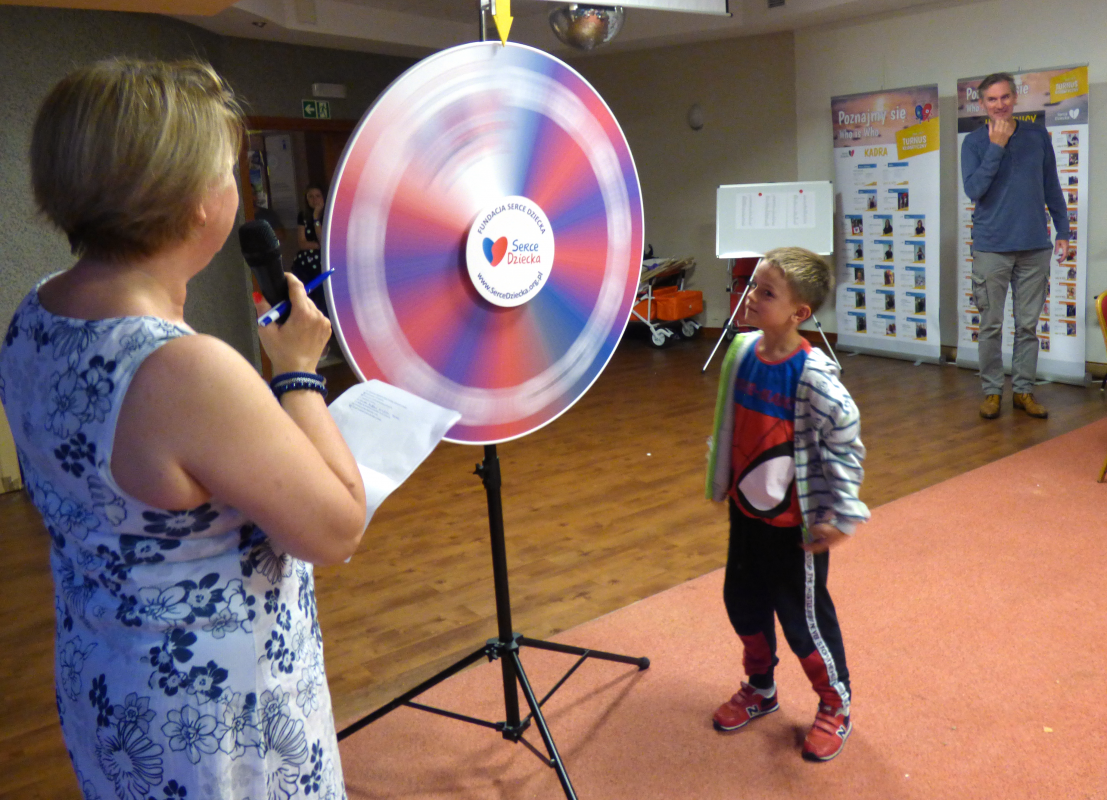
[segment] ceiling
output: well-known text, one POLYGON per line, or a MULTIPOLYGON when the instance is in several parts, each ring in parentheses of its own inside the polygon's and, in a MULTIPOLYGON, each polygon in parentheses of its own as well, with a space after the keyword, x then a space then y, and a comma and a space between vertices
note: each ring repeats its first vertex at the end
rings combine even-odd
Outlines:
POLYGON ((0 5, 9 5, 66 8, 88 10, 140 12, 145 13, 213 15, 223 11, 233 4, 233 0, 0 0, 0 5))
MULTIPOLYGON (((479 0, 240 0, 234 4, 228 0, 0 0, 0 4, 13 4, 158 13, 167 14, 222 35, 315 46, 418 57, 449 47, 480 39, 479 0)), ((983 0, 782 0, 771 0, 777 7, 769 8, 770 0, 728 0, 730 16, 724 16, 627 8, 625 25, 614 41, 597 52, 604 53, 768 33, 836 23, 876 15, 896 14, 915 8, 961 5, 983 0)), ((512 0, 511 9, 514 19, 509 39, 563 56, 582 55, 560 43, 551 31, 546 17, 557 4, 542 0, 512 0)), ((486 38, 498 38, 489 18, 486 38)), ((666 5, 676 5, 678 0, 665 0, 666 5)))
MULTIPOLYGON (((181 15, 177 17, 223 35, 308 45, 419 57, 448 47, 480 39, 478 0, 242 0, 211 16, 181 15)), ((730 17, 627 8, 625 25, 614 41, 596 52, 605 53, 767 33, 841 22, 866 16, 900 13, 907 9, 967 4, 981 0, 785 0, 783 7, 768 8, 768 0, 729 0, 730 17)), ((554 36, 546 19, 556 4, 539 0, 513 0, 511 8, 514 20, 509 39, 563 56, 583 55, 564 46, 554 36)), ((498 37, 490 19, 486 38, 498 37)))

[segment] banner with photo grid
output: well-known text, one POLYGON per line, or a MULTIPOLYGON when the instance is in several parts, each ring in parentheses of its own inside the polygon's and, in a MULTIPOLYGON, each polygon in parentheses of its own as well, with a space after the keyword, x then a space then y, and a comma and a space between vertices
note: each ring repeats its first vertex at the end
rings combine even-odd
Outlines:
POLYGON ((939 245, 940 237, 939 102, 937 85, 930 85, 832 98, 837 206, 837 312, 838 346, 847 350, 931 361, 939 359, 939 245))
MULTIPOLYGON (((1085 241, 1087 231, 1089 94, 1087 65, 1012 73, 1016 83, 1017 99, 1014 116, 1022 123, 1042 126, 1051 134, 1061 188, 1067 202, 1072 246, 1067 261, 1052 257, 1046 298, 1037 328, 1039 344, 1038 378, 1082 385, 1085 381, 1085 322, 1087 255, 1085 241)), ((958 336, 957 365, 969 368, 979 368, 977 338, 980 320, 972 295, 972 216, 976 205, 966 196, 962 180, 958 179, 958 336)), ((958 158, 965 137, 988 121, 975 90, 984 76, 958 80, 958 158)), ((1004 314, 1005 322, 1002 334, 1002 350, 1005 369, 1010 371, 1014 334, 1012 298, 1008 291, 1004 314)), ((1053 227, 1046 210, 1042 208, 1053 240, 1053 227)))

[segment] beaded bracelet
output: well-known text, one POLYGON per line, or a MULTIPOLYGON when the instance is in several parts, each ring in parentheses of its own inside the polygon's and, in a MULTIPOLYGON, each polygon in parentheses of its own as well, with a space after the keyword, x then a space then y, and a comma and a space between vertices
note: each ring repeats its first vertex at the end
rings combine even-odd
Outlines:
POLYGON ((288 391, 303 390, 316 391, 326 398, 328 393, 326 387, 326 382, 322 375, 305 372, 288 372, 275 376, 270 382, 271 389, 278 400, 288 391))

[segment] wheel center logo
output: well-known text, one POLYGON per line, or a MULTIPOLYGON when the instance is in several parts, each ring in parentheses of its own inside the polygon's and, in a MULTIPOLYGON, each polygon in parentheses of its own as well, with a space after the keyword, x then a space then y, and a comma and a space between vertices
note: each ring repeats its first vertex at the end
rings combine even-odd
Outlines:
POLYGON ((539 206, 525 197, 510 195, 480 210, 469 232, 466 249, 467 269, 473 284, 480 295, 495 305, 503 307, 519 306, 533 298, 542 288, 548 279, 554 261, 554 238, 548 218, 539 206))

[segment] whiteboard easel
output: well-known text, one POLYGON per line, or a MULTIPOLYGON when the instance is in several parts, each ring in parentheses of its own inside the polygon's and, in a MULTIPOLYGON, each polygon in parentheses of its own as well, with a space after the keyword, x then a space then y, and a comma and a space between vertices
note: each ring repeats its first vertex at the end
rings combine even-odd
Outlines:
POLYGON ((833 184, 829 181, 815 181, 727 185, 719 186, 717 190, 716 233, 716 257, 731 258, 758 256, 776 247, 793 246, 804 248, 828 257, 833 251, 833 225, 834 205, 833 184))
MULTIPOLYGON (((716 257, 729 259, 756 257, 778 247, 793 246, 804 248, 828 257, 833 251, 833 222, 834 206, 833 183, 827 181, 726 185, 719 186, 717 192, 716 225, 716 257)), ((726 337, 749 289, 748 283, 701 371, 705 372, 719 346, 726 337)), ((841 370, 841 366, 817 318, 811 316, 831 356, 841 370)))

